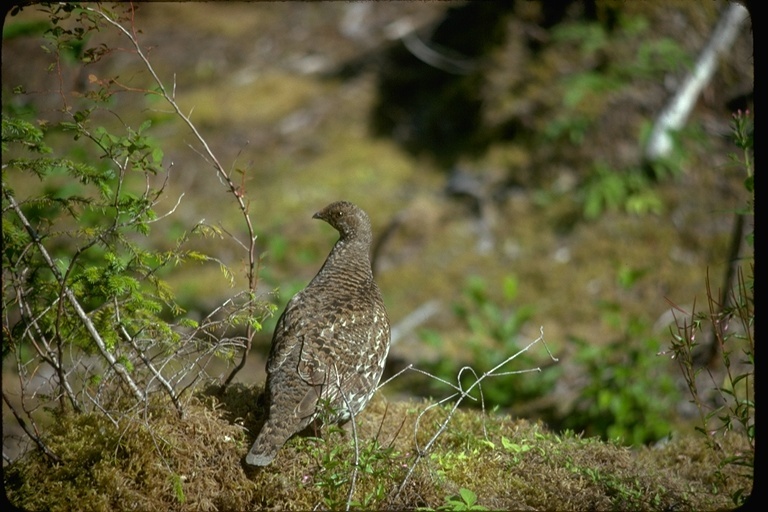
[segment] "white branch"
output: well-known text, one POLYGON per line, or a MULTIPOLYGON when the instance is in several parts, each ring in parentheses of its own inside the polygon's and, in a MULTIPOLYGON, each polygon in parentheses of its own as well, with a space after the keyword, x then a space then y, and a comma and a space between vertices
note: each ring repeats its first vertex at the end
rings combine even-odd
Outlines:
MULTIPOLYGON (((530 349, 534 344, 542 342, 552 360, 556 362, 559 360, 552 355, 544 339, 543 327, 540 327, 540 336, 523 348, 494 367, 478 377, 475 371, 470 367, 466 366, 461 369, 457 376, 457 386, 421 370, 408 366, 398 374, 410 369, 430 376, 459 391, 435 403, 431 404, 420 413, 416 420, 414 427, 414 441, 416 449, 416 458, 409 468, 397 491, 397 496, 401 493, 420 460, 424 458, 439 437, 447 428, 456 410, 465 398, 473 398, 468 394, 477 386, 481 394, 480 398, 484 419, 485 414, 484 401, 482 395, 481 383, 485 378, 534 371, 542 371, 538 368, 497 373, 499 369, 530 349), (458 396, 446 418, 441 424, 437 431, 430 439, 422 449, 418 444, 418 432, 421 419, 430 409, 453 399, 458 396), (470 386, 464 389, 461 383, 461 377, 464 371, 471 371, 477 379, 470 386)), ((484 434, 487 432, 483 423, 484 434)))
POLYGON ((710 81, 715 71, 718 58, 726 52, 734 42, 740 28, 749 15, 747 9, 740 4, 733 2, 722 16, 714 30, 708 43, 701 53, 694 67, 669 103, 658 117, 653 128, 645 150, 645 155, 648 160, 653 161, 667 156, 673 148, 671 133, 681 129, 687 120, 702 90, 710 81))

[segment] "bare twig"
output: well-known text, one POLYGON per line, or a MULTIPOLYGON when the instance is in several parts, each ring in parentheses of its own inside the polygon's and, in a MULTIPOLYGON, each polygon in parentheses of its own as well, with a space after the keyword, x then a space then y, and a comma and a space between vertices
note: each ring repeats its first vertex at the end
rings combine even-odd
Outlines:
POLYGON ((128 386, 139 401, 145 401, 146 397, 124 367, 117 361, 112 353, 108 350, 104 341, 93 323, 80 304, 72 291, 66 284, 56 264, 39 238, 26 217, 10 192, 4 190, 6 197, 15 213, 27 231, 36 247, 61 287, 62 291, 75 311, 76 314, 97 346, 101 354, 108 362, 110 366, 128 386))
MULTIPOLYGON (((414 440, 416 448, 416 458, 409 468, 397 491, 396 497, 402 492, 419 462, 424 458, 442 433, 446 430, 454 414, 463 400, 468 397, 473 398, 469 395, 475 387, 480 388, 481 382, 487 378, 497 376, 524 373, 535 371, 541 371, 541 368, 536 368, 516 371, 500 372, 497 371, 539 342, 543 343, 551 359, 555 362, 559 361, 552 354, 544 340, 543 333, 543 327, 540 327, 540 336, 516 353, 507 358, 490 370, 483 373, 466 389, 462 389, 461 376, 464 371, 471 371, 477 375, 470 367, 463 367, 457 376, 458 385, 449 384, 459 392, 429 406, 418 415, 414 428, 414 440), (420 421, 427 411, 456 397, 456 399, 446 418, 435 433, 429 440, 423 448, 418 446, 418 433, 420 421)), ((433 377, 442 382, 447 382, 434 376, 433 377)), ((428 372, 418 371, 428 375, 428 372)), ((485 411, 483 402, 483 415, 485 411)))
POLYGON ((78 413, 81 409, 65 373, 58 353, 51 348, 50 343, 39 325, 38 320, 48 313, 58 301, 58 298, 35 317, 26 299, 22 283, 17 274, 11 273, 16 291, 19 311, 26 324, 21 336, 22 339, 28 339, 41 359, 51 367, 57 374, 62 392, 62 400, 65 395, 74 409, 78 413))
MULTIPOLYGON (((86 11, 96 14, 125 35, 131 42, 137 54, 152 77, 159 90, 160 94, 172 108, 178 117, 187 125, 203 148, 208 161, 212 164, 217 175, 234 197, 240 209, 247 228, 249 238, 248 253, 248 264, 247 273, 249 290, 255 294, 258 282, 258 274, 256 248, 256 237, 249 213, 249 208, 242 187, 232 180, 229 173, 223 167, 205 139, 191 120, 191 113, 185 114, 181 109, 176 101, 176 83, 174 78, 172 91, 168 91, 139 44, 135 31, 130 31, 117 21, 98 8, 85 7, 86 11)), ((246 342, 241 360, 235 367, 221 386, 222 393, 232 381, 236 375, 245 365, 255 331, 250 322, 247 327, 246 342)))
POLYGON ((54 462, 61 463, 62 461, 56 454, 52 452, 44 442, 29 427, 25 421, 18 412, 12 403, 6 395, 4 389, 2 392, 3 399, 11 411, 20 427, 21 427, 29 438, 39 447, 42 452, 54 462))
POLYGON ((354 457, 353 464, 354 468, 351 476, 351 480, 347 498, 346 506, 345 510, 349 510, 351 506, 352 498, 353 497, 359 470, 360 460, 359 441, 356 423, 355 415, 347 396, 341 391, 341 387, 338 372, 336 372, 341 397, 350 413, 350 419, 353 438, 354 450, 354 457))
MULTIPOLYGON (((114 300, 114 306, 116 321, 119 326, 120 333, 126 341, 130 343, 140 358, 153 375, 161 384, 166 391, 177 410, 179 417, 183 419, 184 411, 179 399, 172 386, 154 366, 147 356, 145 352, 137 345, 135 337, 129 334, 121 322, 120 317, 120 309, 116 297, 114 300)), ((149 387, 151 381, 146 385, 149 387)))

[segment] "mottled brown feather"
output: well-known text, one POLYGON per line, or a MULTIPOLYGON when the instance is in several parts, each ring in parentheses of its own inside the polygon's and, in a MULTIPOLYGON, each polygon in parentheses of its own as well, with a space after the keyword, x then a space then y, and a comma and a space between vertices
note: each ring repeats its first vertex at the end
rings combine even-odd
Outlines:
POLYGON ((296 294, 288 303, 276 326, 267 365, 267 391, 270 405, 268 418, 246 458, 248 464, 262 466, 269 464, 289 437, 302 430, 319 417, 323 406, 327 405, 332 413, 322 418, 327 421, 342 422, 363 410, 379 383, 390 345, 390 326, 380 291, 373 278, 370 260, 370 252, 372 237, 370 221, 366 213, 352 203, 341 201, 329 205, 314 215, 339 231, 340 236, 320 270, 305 289, 296 294))

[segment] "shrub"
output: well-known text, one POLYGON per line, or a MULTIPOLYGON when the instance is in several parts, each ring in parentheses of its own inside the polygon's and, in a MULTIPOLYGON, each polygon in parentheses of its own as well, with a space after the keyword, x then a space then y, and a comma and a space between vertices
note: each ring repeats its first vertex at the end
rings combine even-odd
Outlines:
MULTIPOLYGON (((207 364, 216 357, 231 362, 238 353, 246 354, 253 336, 273 308, 254 296, 257 282, 253 231, 242 191, 218 163, 213 167, 242 213, 251 240, 241 245, 246 251, 248 289, 237 292, 202 320, 188 317, 164 277, 181 264, 215 264, 221 268, 224 278, 233 283, 234 272, 215 257, 189 247, 193 238, 225 236, 219 227, 200 222, 183 229, 169 248, 157 249, 148 241, 151 230, 173 218, 184 194, 173 204, 162 204, 172 174, 161 147, 151 138, 153 119, 138 119, 137 126, 121 120, 131 117, 116 108, 113 95, 118 91, 163 99, 173 107, 176 117, 188 125, 213 162, 217 162, 197 130, 180 111, 159 80, 153 90, 133 89, 114 80, 90 76, 91 89, 78 96, 59 90, 60 107, 54 120, 42 120, 31 109, 4 108, 2 123, 3 179, 2 183, 3 263, 3 362, 12 358, 19 376, 20 396, 14 400, 4 386, 3 397, 29 438, 53 460, 61 458, 46 447, 44 424, 52 420, 47 413, 102 413, 116 429, 122 415, 142 415, 153 395, 161 395, 182 416, 195 383, 207 377, 207 364)), ((152 77, 157 77, 132 33, 120 24, 131 20, 131 5, 117 5, 126 12, 119 14, 102 7, 55 4, 41 7, 51 18, 44 49, 52 55, 51 72, 60 79, 67 62, 93 63, 109 56, 112 50, 104 45, 88 46, 89 36, 94 30, 115 29, 127 36, 152 77)), ((23 85, 14 90, 22 95, 23 85)))
MULTIPOLYGON (((754 370, 755 366, 754 312, 754 282, 752 277, 746 278, 740 264, 729 275, 721 295, 714 294, 707 275, 707 311, 697 313, 695 307, 689 312, 675 306, 676 311, 684 313, 682 318, 676 317, 672 335, 670 353, 677 362, 699 416, 697 430, 704 435, 713 450, 718 450, 721 442, 718 438, 737 432, 746 435, 750 449, 720 460, 716 473, 723 484, 727 478, 722 469, 730 465, 745 469, 744 476, 751 477, 754 470, 755 436, 754 370), (702 347, 708 355, 705 367, 699 361, 702 347), (698 340, 710 333, 708 343, 702 345, 698 340), (708 396, 707 389, 714 391, 714 397, 708 396)), ((732 130, 735 144, 741 151, 741 155, 732 155, 732 161, 746 173, 744 187, 748 195, 745 207, 737 213, 737 228, 743 225, 743 217, 754 216, 753 120, 749 112, 739 111, 733 115, 732 130)), ((745 488, 739 488, 731 495, 735 505, 743 505, 747 496, 745 488)), ((737 229, 735 245, 737 252, 741 244, 741 231, 737 229)), ((743 259, 753 273, 753 257, 743 259)), ((754 242, 754 232, 745 237, 751 247, 754 242)))
MULTIPOLYGON (((517 276, 509 275, 503 279, 502 288, 503 299, 500 304, 491 297, 491 291, 483 278, 474 276, 467 279, 461 298, 451 306, 463 332, 469 333, 463 345, 466 350, 466 357, 461 359, 442 358, 437 362, 425 364, 426 369, 441 379, 452 380, 466 364, 482 370, 493 367, 503 355, 514 354, 523 348, 521 330, 533 313, 532 306, 514 306, 518 291, 517 276)), ((490 407, 498 406, 505 407, 525 402, 545 395, 552 390, 558 377, 557 366, 535 376, 523 377, 516 374, 532 370, 541 365, 551 364, 525 351, 515 360, 514 369, 520 371, 502 372, 484 382, 481 389, 485 404, 490 407)), ((426 330, 420 333, 427 343, 442 344, 442 336, 434 331, 426 330)), ((441 381, 431 379, 429 389, 432 394, 441 392, 441 381)), ((465 371, 463 379, 464 388, 468 387, 476 377, 465 371)), ((471 403, 480 405, 479 401, 471 403)))

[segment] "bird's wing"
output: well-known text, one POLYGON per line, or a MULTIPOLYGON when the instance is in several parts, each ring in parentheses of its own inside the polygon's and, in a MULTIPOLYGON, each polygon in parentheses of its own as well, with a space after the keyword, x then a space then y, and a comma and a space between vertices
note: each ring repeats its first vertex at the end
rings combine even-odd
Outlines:
POLYGON ((328 337, 328 327, 315 324, 314 328, 309 328, 300 339, 300 350, 297 370, 300 378, 308 388, 303 398, 297 406, 296 411, 297 415, 302 418, 312 415, 316 412, 318 400, 322 399, 331 399, 327 385, 331 378, 333 359, 328 350, 334 340, 328 337))
POLYGON ((267 367, 267 373, 271 374, 279 370, 292 354, 302 343, 302 332, 304 331, 306 322, 306 316, 301 314, 302 294, 298 293, 288 303, 284 311, 278 320, 274 332, 267 367))

